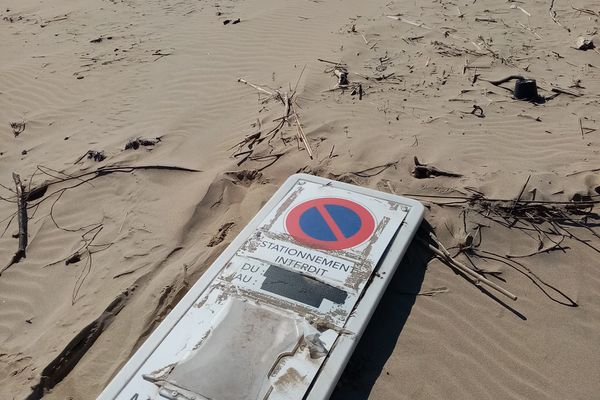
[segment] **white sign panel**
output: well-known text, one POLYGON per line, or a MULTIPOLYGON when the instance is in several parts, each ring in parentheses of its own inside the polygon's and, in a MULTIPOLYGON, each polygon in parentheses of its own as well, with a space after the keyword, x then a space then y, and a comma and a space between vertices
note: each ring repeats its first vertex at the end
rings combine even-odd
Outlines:
POLYGON ((288 180, 167 317, 100 396, 101 400, 192 400, 260 400, 326 398, 335 384, 387 283, 419 224, 424 208, 415 201, 308 175, 295 175, 288 180), (372 280, 376 271, 380 280, 372 280))

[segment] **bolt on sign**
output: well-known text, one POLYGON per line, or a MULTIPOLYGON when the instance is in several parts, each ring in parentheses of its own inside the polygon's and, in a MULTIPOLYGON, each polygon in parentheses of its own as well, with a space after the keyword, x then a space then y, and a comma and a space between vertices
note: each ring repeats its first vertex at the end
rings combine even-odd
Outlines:
POLYGON ((414 200, 305 174, 298 174, 290 177, 206 272, 131 358, 100 395, 99 400, 278 400, 325 399, 329 397, 395 270, 411 241, 422 219, 423 206, 414 200))

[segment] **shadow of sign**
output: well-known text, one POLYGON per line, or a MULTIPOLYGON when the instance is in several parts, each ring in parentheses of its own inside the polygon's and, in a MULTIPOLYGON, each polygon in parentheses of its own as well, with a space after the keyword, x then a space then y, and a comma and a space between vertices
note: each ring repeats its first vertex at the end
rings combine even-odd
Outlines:
MULTIPOLYGON (((415 302, 417 294, 421 288, 428 262, 432 257, 432 253, 417 241, 413 240, 380 302, 329 400, 363 400, 368 398, 375 382, 382 372, 384 366, 394 349, 399 336, 415 302)), ((424 221, 419 229, 419 233, 430 230, 429 224, 424 221)))

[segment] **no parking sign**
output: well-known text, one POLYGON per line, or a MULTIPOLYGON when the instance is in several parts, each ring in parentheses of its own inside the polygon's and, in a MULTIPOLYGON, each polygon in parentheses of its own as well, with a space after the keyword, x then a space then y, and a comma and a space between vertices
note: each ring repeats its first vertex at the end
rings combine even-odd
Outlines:
POLYGON ((328 398, 420 222, 423 211, 421 203, 393 195, 300 173, 289 178, 192 288, 139 349, 100 396, 99 400, 240 400, 324 400, 328 398))
POLYGON ((341 250, 357 246, 372 236, 375 226, 375 221, 370 211, 361 205, 351 200, 340 198, 319 198, 304 202, 294 207, 286 217, 286 229, 291 236, 299 242, 313 247, 328 250, 341 250))

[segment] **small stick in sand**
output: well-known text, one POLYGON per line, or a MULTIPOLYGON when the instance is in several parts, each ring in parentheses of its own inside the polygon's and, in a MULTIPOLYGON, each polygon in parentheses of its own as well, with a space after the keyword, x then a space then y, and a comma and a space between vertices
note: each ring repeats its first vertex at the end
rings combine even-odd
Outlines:
POLYGON ((518 9, 528 16, 529 17, 531 17, 532 16, 530 12, 529 12, 523 8, 514 4, 509 7, 512 9, 518 9))
POLYGON ((26 258, 26 248, 28 244, 28 233, 27 225, 28 221, 27 210, 27 194, 18 174, 13 173, 13 179, 15 183, 17 196, 18 208, 19 241, 18 250, 12 262, 18 262, 22 258, 26 258))
POLYGON ((344 65, 344 64, 340 62, 336 62, 328 60, 318 58, 317 61, 324 63, 332 64, 337 66, 340 65, 344 65))
POLYGON ((306 68, 306 63, 303 67, 299 76, 294 87, 294 90, 292 92, 292 96, 294 96, 296 92, 300 81, 306 68))
POLYGON ((241 78, 239 78, 238 81, 239 82, 243 83, 252 87, 260 92, 267 94, 271 96, 274 96, 274 93, 265 89, 261 87, 251 83, 241 78))
POLYGON ((506 257, 509 258, 525 258, 533 256, 539 254, 552 251, 553 250, 560 249, 561 244, 565 238, 565 236, 562 236, 558 242, 554 242, 551 244, 536 251, 527 254, 521 255, 513 255, 507 254, 506 257))
POLYGON ((512 215, 513 211, 514 213, 515 208, 519 203, 521 200, 523 194, 531 178, 531 175, 529 175, 524 184, 518 196, 512 205, 510 211, 509 210, 509 215, 512 215))
POLYGON ((431 233, 432 240, 440 247, 438 248, 432 245, 423 239, 419 238, 417 239, 424 244, 443 261, 474 279, 475 284, 482 283, 499 292, 513 300, 517 300, 517 296, 505 289, 464 265, 460 262, 452 258, 449 253, 437 238, 431 233))
POLYGON ((395 195, 396 193, 396 192, 391 184, 392 183, 388 180, 385 180, 387 186, 390 193, 395 195))
POLYGON ((18 209, 17 214, 18 218, 17 218, 19 230, 18 239, 19 237, 18 249, 9 264, 0 271, 0 275, 14 264, 18 263, 22 258, 26 258, 26 249, 28 242, 28 232, 27 199, 27 193, 24 186, 21 181, 19 174, 12 173, 16 188, 17 204, 18 209))
POLYGON ((555 87, 551 89, 552 92, 562 94, 566 94, 575 97, 581 97, 582 95, 583 94, 579 93, 558 87, 555 87))
POLYGON ((583 124, 581 116, 579 119, 579 123, 582 136, 582 139, 586 133, 587 134, 597 131, 595 130, 597 129, 591 128, 583 127, 583 124))
POLYGON ((458 13, 458 15, 456 15, 460 18, 463 18, 464 16, 464 15, 458 6, 458 5, 456 6, 458 13))
POLYGON ((531 28, 527 26, 526 26, 520 22, 518 22, 520 26, 528 31, 534 36, 539 39, 542 39, 542 37, 536 32, 531 28))
POLYGON ((551 2, 549 8, 549 12, 552 19, 557 25, 566 29, 566 30, 570 32, 570 29, 566 28, 558 21, 556 17, 557 13, 553 9, 555 1, 556 0, 551 0, 551 2))
POLYGON ((358 171, 351 171, 350 173, 357 176, 365 178, 373 177, 378 175, 382 173, 388 169, 388 168, 392 167, 396 168, 399 161, 395 161, 393 162, 389 162, 385 164, 372 167, 358 171))
POLYGON ((330 152, 328 158, 330 158, 330 159, 339 156, 336 154, 337 155, 332 154, 334 153, 335 145, 332 145, 331 151, 330 152))
POLYGON ((290 112, 290 101, 287 92, 283 94, 283 101, 285 109, 284 110, 284 122, 285 120, 288 124, 288 126, 291 126, 291 122, 290 124, 288 117, 290 112))
POLYGON ((582 13, 583 13, 595 16, 600 17, 600 12, 597 12, 590 9, 581 8, 577 8, 572 5, 571 4, 571 8, 582 13))
POLYGON ((55 18, 48 20, 45 21, 40 24, 40 27, 43 28, 47 26, 49 24, 53 22, 63 21, 64 20, 68 19, 68 15, 66 14, 63 16, 55 17, 55 18))
POLYGON ((573 172, 566 175, 567 177, 572 176, 583 173, 593 172, 597 172, 600 171, 600 168, 593 168, 595 169, 591 169, 578 171, 573 172))
POLYGON ((359 100, 362 100, 364 92, 363 93, 362 84, 360 83, 356 84, 355 84, 351 93, 351 95, 357 95, 359 96, 359 100))
POLYGON ((300 138, 304 144, 310 159, 313 159, 313 155, 312 150, 305 134, 302 128, 297 114, 295 112, 294 115, 298 131, 298 134, 300 138))
POLYGON ((428 26, 423 23, 412 21, 399 16, 395 16, 389 15, 387 17, 391 19, 397 20, 411 25, 430 30, 434 29, 428 26))

